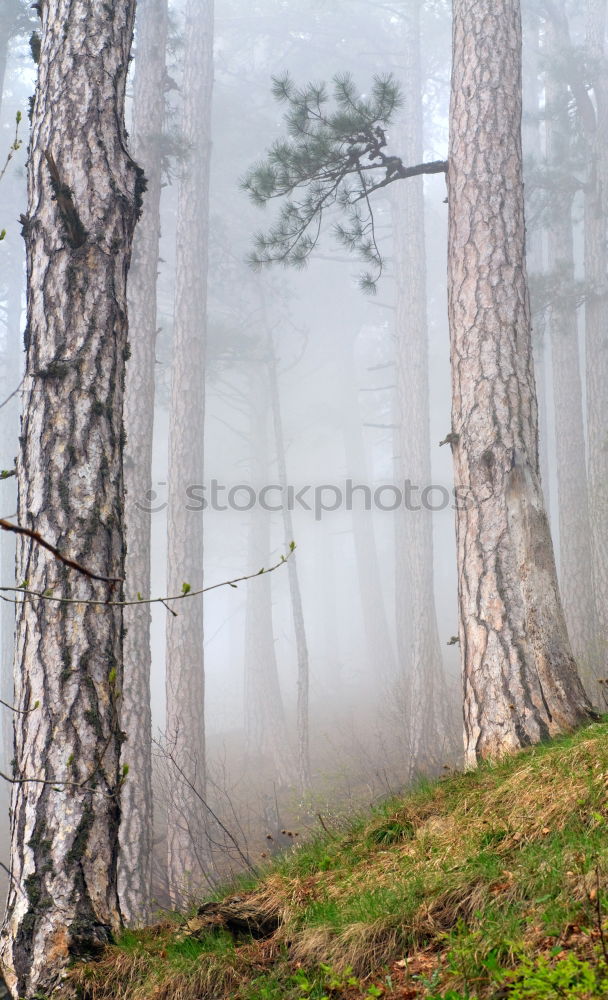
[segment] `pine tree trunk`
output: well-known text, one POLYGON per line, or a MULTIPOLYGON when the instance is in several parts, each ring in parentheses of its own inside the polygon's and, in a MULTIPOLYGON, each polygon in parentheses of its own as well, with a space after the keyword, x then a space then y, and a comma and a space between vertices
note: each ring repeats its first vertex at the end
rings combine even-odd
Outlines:
POLYGON ((592 563, 591 532, 587 483, 586 452, 575 284, 574 239, 572 217, 572 189, 564 175, 572 161, 568 87, 559 78, 562 58, 570 51, 568 25, 562 2, 546 25, 546 49, 548 60, 546 99, 548 165, 556 179, 549 196, 547 235, 549 273, 554 275, 556 292, 549 311, 550 324, 558 488, 560 586, 568 630, 573 651, 590 696, 598 697, 596 642, 598 626, 593 576, 588 570, 592 563))
MULTIPOLYGON (((7 399, 19 384, 21 364, 21 326, 23 270, 20 248, 10 248, 13 255, 9 270, 6 297, 6 345, 4 363, 3 399, 7 399)), ((9 602, 2 602, 0 613, 1 641, 1 658, 0 698, 10 705, 14 705, 13 665, 15 638, 15 606, 9 602)), ((13 469, 19 445, 19 394, 3 407, 1 414, 3 445, 0 457, 0 466, 3 471, 13 469)), ((12 586, 15 582, 15 536, 3 531, 0 535, 0 578, 5 586, 12 586)), ((13 729, 14 713, 2 707, 2 730, 4 770, 8 769, 13 758, 14 738, 13 729)), ((5 516, 15 514, 17 507, 16 479, 10 478, 0 484, 3 511, 5 516)))
POLYGON ((11 24, 9 18, 4 14, 0 14, 0 109, 1 111, 7 63, 9 41, 11 24))
POLYGON ((593 70, 593 96, 595 107, 595 119, 588 135, 590 169, 585 190, 584 220, 585 224, 584 249, 586 290, 586 305, 585 310, 589 496, 592 534, 592 564, 599 618, 599 635, 601 650, 600 676, 606 676, 608 669, 608 433, 607 426, 608 400, 608 260, 607 237, 608 203, 608 63, 605 44, 607 7, 606 0, 587 0, 587 51, 593 70))
MULTIPOLYGON (((292 554, 288 563, 288 569, 291 604, 298 661, 297 706, 298 773, 301 792, 310 788, 309 716, 309 657, 304 616, 296 556, 292 554)), ((268 334, 268 352, 269 392, 272 411, 278 475, 278 482, 282 489, 285 498, 288 482, 280 393, 277 369, 277 360, 272 333, 268 334)), ((287 503, 283 503, 282 512, 286 549, 294 540, 294 535, 292 515, 287 503)))
MULTIPOLYGON (((28 281, 27 382, 18 468, 19 520, 101 576, 124 577, 122 442, 123 375, 127 340, 126 278, 141 179, 127 151, 123 119, 125 81, 131 43, 135 2, 102 6, 80 0, 44 0, 42 41, 28 164, 27 277, 28 281)), ((120 925, 116 883, 120 805, 120 757, 119 694, 122 687, 122 613, 116 608, 33 599, 18 604, 15 697, 22 714, 16 716, 15 784, 12 805, 12 876, 2 940, 2 963, 14 997, 29 997, 52 990, 70 957, 94 954, 120 925)), ((35 543, 22 537, 18 545, 18 576, 33 589, 80 600, 109 598, 109 586, 74 573, 35 543)))
MULTIPOLYGON (((543 158, 540 123, 541 119, 540 40, 541 21, 538 12, 533 9, 528 11, 523 28, 524 43, 523 90, 524 115, 523 126, 523 143, 524 163, 529 160, 532 170, 540 169, 543 158)), ((532 303, 533 323, 533 354, 539 418, 539 461, 546 513, 551 520, 549 457, 548 386, 548 353, 544 303, 540 303, 537 310, 533 299, 532 303)), ((546 273, 545 230, 538 221, 534 227, 527 226, 526 257, 530 278, 542 279, 546 273)), ((526 193, 530 190, 526 184, 526 193)))
MULTIPOLYGON (((272 603, 272 577, 262 577, 251 582, 247 592, 245 636, 245 710, 247 749, 252 760, 261 759, 270 763, 280 786, 286 787, 293 782, 295 769, 287 729, 276 656, 272 603)), ((251 438, 250 483, 257 492, 268 482, 268 410, 269 382, 266 369, 256 365, 250 374, 251 438)), ((247 564, 252 572, 268 566, 271 552, 271 514, 256 503, 250 514, 247 564)))
POLYGON ((560 598, 552 546, 539 478, 537 413, 526 268, 521 135, 521 21, 519 0, 455 0, 449 182, 450 215, 449 240, 449 299, 453 384, 452 428, 456 479, 462 498, 457 516, 461 653, 463 657, 465 748, 468 762, 517 749, 570 728, 588 718, 590 710, 571 651, 560 598))
MULTIPOLYGON (((182 90, 183 111, 181 129, 187 157, 180 177, 177 227, 176 288, 170 428, 168 535, 168 592, 180 593, 183 582, 200 589, 203 579, 203 527, 201 510, 189 510, 188 488, 203 485, 204 385, 208 249, 209 171, 211 148, 211 109, 213 78, 213 0, 188 0, 186 11, 186 44, 182 90)), ((177 765, 186 774, 186 780, 175 774, 168 815, 168 856, 169 876, 176 903, 183 888, 196 891, 206 881, 208 866, 204 810, 199 797, 205 794, 203 611, 201 598, 181 603, 177 617, 169 616, 167 626, 166 683, 167 695, 167 733, 177 765)))
MULTIPOLYGON (((125 454, 126 518, 127 545, 126 572, 130 593, 150 597, 151 516, 145 509, 151 485, 154 414, 157 313, 156 283, 159 259, 162 137, 165 118, 165 64, 168 22, 167 0, 139 0, 136 63, 134 86, 132 144, 134 155, 144 168, 148 182, 142 218, 136 232, 128 288, 130 327, 130 351, 125 390, 125 426, 127 437, 125 454)), ((131 925, 146 924, 150 916, 153 821, 150 680, 151 654, 149 606, 125 609, 124 670, 125 674, 121 724, 127 738, 121 754, 130 771, 122 794, 123 806, 120 831, 119 892, 123 918, 131 925)))
MULTIPOLYGON (((405 682, 406 740, 409 745, 409 778, 420 768, 445 759, 446 743, 450 737, 447 721, 447 695, 435 608, 432 510, 421 503, 418 511, 401 510, 397 515, 396 548, 396 595, 399 671, 405 682)), ((397 430, 395 436, 396 479, 400 484, 409 478, 420 492, 432 483, 431 464, 425 227, 423 178, 419 177, 397 187, 393 204, 395 269, 397 280, 396 316, 397 430)), ((408 103, 398 141, 406 162, 417 163, 423 161, 423 122, 420 38, 420 3, 415 0, 405 18, 404 42, 405 64, 404 92, 415 96, 408 103)))
MULTIPOLYGON (((368 678, 379 699, 383 700, 387 685, 392 685, 397 675, 396 662, 384 599, 372 512, 364 509, 362 498, 355 493, 353 498, 352 521, 353 535, 361 609, 369 670, 368 678)), ((342 427, 347 475, 353 479, 354 485, 369 485, 368 466, 363 438, 352 346, 341 371, 343 397, 341 413, 343 417, 342 427)))

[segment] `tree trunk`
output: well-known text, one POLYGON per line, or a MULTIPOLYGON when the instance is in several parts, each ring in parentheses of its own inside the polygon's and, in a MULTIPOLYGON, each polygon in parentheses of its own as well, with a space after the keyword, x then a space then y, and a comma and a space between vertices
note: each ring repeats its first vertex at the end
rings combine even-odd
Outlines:
POLYGON ((587 51, 593 70, 594 121, 587 131, 590 168, 585 191, 584 221, 585 225, 584 248, 586 291, 585 323, 586 345, 588 429, 588 468, 592 539, 592 564, 599 618, 599 635, 602 661, 599 666, 600 676, 606 676, 608 669, 608 435, 606 417, 608 410, 608 268, 607 231, 608 209, 608 64, 605 45, 607 0, 587 0, 587 51))
POLYGON ((549 273, 554 276, 556 293, 549 308, 558 488, 560 586, 568 630, 573 651, 590 696, 597 699, 597 644, 598 626, 593 576, 588 572, 592 562, 581 371, 580 366, 578 321, 575 287, 574 238, 572 218, 573 197, 568 175, 572 158, 568 86, 558 78, 563 57, 571 52, 567 21, 562 2, 546 25, 546 49, 548 60, 546 92, 547 140, 548 167, 556 177, 549 194, 547 237, 549 273))
MULTIPOLYGON (((127 433, 125 463, 127 556, 125 573, 131 591, 150 597, 150 561, 151 515, 144 510, 151 486, 155 385, 155 349, 157 326, 156 284, 159 259, 162 138, 165 116, 165 60, 168 24, 167 0, 139 0, 132 139, 133 154, 145 169, 148 185, 142 218, 136 232, 129 280, 130 352, 125 391, 125 428, 127 433)), ((119 891, 123 917, 131 926, 149 922, 150 911, 153 826, 150 681, 151 654, 149 606, 125 609, 124 669, 125 673, 121 726, 128 737, 123 748, 123 761, 129 765, 129 777, 124 787, 120 834, 119 891)))
MULTIPOLYGON (((127 152, 123 120, 125 80, 129 60, 135 4, 98 5, 80 0, 46 0, 43 6, 42 41, 28 164, 28 219, 25 225, 28 281, 27 384, 18 470, 19 520, 99 575, 124 577, 122 441, 123 376, 127 339, 126 276, 142 178, 127 152)), ((18 546, 18 577, 36 592, 47 591, 82 602, 74 605, 38 599, 19 602, 15 667, 16 703, 23 714, 16 716, 15 782, 12 804, 12 870, 7 912, 2 934, 2 962, 13 996, 30 997, 52 990, 70 958, 96 953, 120 925, 117 886, 118 829, 120 812, 120 753, 119 696, 122 686, 122 615, 119 608, 83 604, 89 599, 119 598, 121 592, 69 570, 42 547, 21 536, 18 546)))
POLYGON ((519 0, 454 0, 454 39, 449 177, 449 302, 453 382, 452 426, 456 479, 461 495, 457 519, 460 621, 460 642, 463 662, 466 761, 512 751, 572 727, 589 717, 590 707, 580 682, 569 642, 559 593, 551 539, 539 479, 537 410, 532 358, 530 312, 526 272, 521 133, 521 21, 519 0))
MULTIPOLYGON (((540 170, 543 159, 540 122, 541 118, 540 41, 540 15, 533 9, 528 11, 523 28, 524 43, 523 92, 524 113, 523 132, 524 165, 529 160, 532 170, 540 170)), ((534 296, 532 302, 533 326, 533 354, 539 418, 539 463, 547 516, 551 519, 549 458, 548 386, 547 382, 548 366, 547 337, 545 317, 545 304, 539 302, 535 310, 534 296)), ((540 222, 533 226, 527 225, 526 257, 528 272, 532 279, 542 280, 546 273, 545 230, 540 222)), ((531 189, 526 184, 525 194, 531 189)), ((528 204, 525 211, 529 214, 528 204)))
POLYGON ((9 40, 11 36, 11 17, 4 13, 0 15, 0 111, 2 107, 2 101, 6 71, 9 44, 9 40))
MULTIPOLYGON (((310 787, 309 720, 309 656, 300 586, 296 560, 296 555, 291 555, 288 564, 288 569, 291 603, 298 662, 297 710, 298 771, 300 788, 302 792, 310 787)), ((278 378, 276 353, 272 333, 268 333, 268 366, 270 399, 272 411, 278 475, 278 482, 282 489, 282 496, 286 496, 288 481, 280 393, 278 378)), ((285 501, 282 507, 282 512, 286 549, 294 540, 292 515, 288 505, 285 501)))
MULTIPOLYGON (((356 493, 353 499, 352 520, 353 536, 365 640, 369 667, 368 677, 379 700, 383 700, 388 685, 393 685, 397 674, 396 662, 384 599, 372 512, 365 510, 360 497, 356 493)), ((340 412, 341 416, 347 475, 353 478, 354 485, 369 483, 368 467, 363 438, 358 394, 356 390, 356 378, 351 345, 350 350, 346 355, 339 378, 342 384, 343 400, 340 412)))
MULTIPOLYGON (((447 695, 435 608, 432 510, 421 504, 419 511, 400 510, 397 516, 396 545, 396 605, 399 660, 399 674, 405 684, 406 735, 409 753, 409 778, 422 767, 445 760, 445 745, 450 736, 447 721, 447 695)), ((430 447, 429 372, 427 312, 426 257, 423 178, 419 177, 397 187, 393 203, 395 270, 397 283, 396 316, 397 429, 395 436, 396 480, 400 484, 409 479, 421 491, 432 483, 430 447)), ((399 144, 408 163, 420 163, 423 158, 423 121, 420 37, 420 1, 415 0, 404 19, 405 92, 414 96, 407 106, 399 144)))
MULTIPOLYGON (((183 110, 181 130, 188 157, 180 177, 177 226, 176 289, 170 426, 168 536, 168 592, 180 593, 183 582, 200 589, 203 579, 203 524, 200 510, 188 510, 188 487, 203 485, 204 385, 208 248, 209 174, 211 147, 211 110, 213 79, 213 0, 188 0, 186 11, 186 45, 182 91, 183 110)), ((205 794, 203 615, 201 598, 181 603, 177 617, 169 616, 167 627, 166 683, 167 702, 167 734, 177 766, 185 773, 187 781, 175 774, 168 818, 168 854, 169 876, 175 902, 179 902, 181 889, 198 890, 205 880, 208 868, 204 810, 200 799, 189 785, 194 785, 200 796, 205 794)))
MULTIPOLYGON (((269 576, 254 580, 247 590, 245 637, 245 707, 247 750, 252 759, 262 759, 270 762, 279 784, 285 787, 293 782, 294 770, 291 748, 288 736, 276 657, 272 605, 272 580, 269 576)), ((251 436, 250 480, 252 487, 258 491, 268 482, 268 406, 269 386, 266 368, 255 364, 250 375, 251 436)), ((248 567, 253 571, 268 566, 271 552, 271 514, 256 503, 250 514, 248 550, 248 567)))
MULTIPOLYGON (((3 399, 7 399, 19 384, 21 365, 21 326, 23 270, 20 248, 11 248, 11 260, 7 277, 6 306, 6 333, 4 359, 3 399)), ((2 602, 0 613, 1 641, 1 673, 0 696, 4 702, 14 705, 13 665, 15 636, 15 606, 9 602, 2 602)), ((17 395, 1 410, 3 446, 0 461, 1 470, 12 470, 19 445, 19 395, 17 395)), ((0 535, 0 578, 4 586, 12 586, 15 582, 15 536, 3 531, 0 535)), ((2 729, 4 770, 8 769, 13 758, 14 738, 13 729, 14 713, 2 707, 2 729)), ((3 516, 13 515, 17 508, 16 479, 10 478, 0 484, 3 516)))

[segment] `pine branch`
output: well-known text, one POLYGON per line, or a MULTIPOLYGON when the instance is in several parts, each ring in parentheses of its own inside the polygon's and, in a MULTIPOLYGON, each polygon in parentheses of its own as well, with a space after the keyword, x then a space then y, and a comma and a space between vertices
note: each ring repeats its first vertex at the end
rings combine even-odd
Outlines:
POLYGON ((399 86, 391 75, 375 77, 369 98, 361 98, 350 75, 336 76, 333 82, 333 108, 329 107, 330 98, 324 84, 310 84, 299 90, 287 75, 273 79, 273 95, 278 102, 286 106, 284 117, 288 138, 274 143, 264 160, 252 167, 241 184, 256 205, 263 206, 276 199, 284 200, 278 218, 269 231, 256 234, 249 262, 255 269, 275 263, 303 267, 319 243, 325 212, 336 207, 346 218, 346 224, 336 223, 333 237, 372 266, 373 272, 362 276, 361 283, 365 290, 374 292, 383 268, 382 254, 377 241, 371 195, 396 181, 422 175, 446 173, 448 163, 441 161, 406 166, 400 157, 387 154, 387 130, 402 102, 399 86))

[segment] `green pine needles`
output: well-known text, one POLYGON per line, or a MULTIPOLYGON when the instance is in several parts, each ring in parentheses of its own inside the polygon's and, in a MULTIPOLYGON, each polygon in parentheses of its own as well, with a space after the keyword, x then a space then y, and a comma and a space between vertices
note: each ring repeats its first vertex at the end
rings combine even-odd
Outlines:
POLYGON ((360 96, 351 75, 345 74, 334 77, 331 97, 325 84, 309 84, 300 90, 287 74, 273 79, 273 96, 286 107, 284 118, 289 138, 274 143, 264 160, 253 166, 241 184, 256 204, 264 206, 272 199, 285 199, 275 224, 266 232, 256 233, 249 261, 255 269, 274 263, 303 267, 317 245, 322 231, 325 214, 335 207, 344 219, 333 225, 333 234, 338 243, 358 256, 368 267, 360 278, 361 288, 373 293, 383 270, 383 259, 377 242, 371 195, 396 180, 424 173, 444 172, 447 166, 443 161, 406 168, 400 157, 387 154, 387 131, 402 103, 399 85, 391 74, 374 77, 369 96, 360 96))

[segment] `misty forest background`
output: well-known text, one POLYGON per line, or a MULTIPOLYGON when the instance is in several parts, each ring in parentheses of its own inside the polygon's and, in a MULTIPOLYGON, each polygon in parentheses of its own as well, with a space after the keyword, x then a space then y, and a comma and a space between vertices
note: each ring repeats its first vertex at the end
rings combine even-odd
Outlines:
MULTIPOLYGON (((450 430, 450 379, 446 297, 446 188, 444 175, 424 178, 425 232, 412 225, 401 184, 375 195, 375 230, 385 266, 375 294, 363 295, 358 286, 362 264, 331 237, 331 217, 307 269, 253 270, 249 263, 253 233, 269 223, 273 206, 262 214, 241 186, 247 171, 285 131, 282 105, 272 98, 272 78, 288 71, 298 86, 349 72, 363 94, 377 74, 393 73, 404 98, 389 134, 389 150, 408 158, 423 132, 419 161, 446 159, 451 33, 449 3, 412 0, 265 0, 257 3, 215 2, 213 99, 204 59, 183 64, 188 38, 209 45, 210 22, 187 21, 183 2, 140 2, 128 106, 128 128, 150 183, 135 243, 131 294, 132 330, 156 307, 156 386, 137 385, 138 357, 131 355, 126 422, 129 525, 140 546, 129 543, 131 588, 146 593, 145 534, 151 528, 151 594, 163 595, 203 586, 201 535, 204 521, 204 584, 208 585, 277 564, 294 538, 297 552, 273 575, 183 603, 176 620, 162 604, 152 605, 148 640, 146 611, 128 624, 139 645, 125 656, 151 657, 151 721, 141 704, 136 710, 146 740, 152 739, 153 840, 152 897, 155 905, 171 906, 280 850, 317 824, 396 791, 420 773, 435 773, 462 760, 454 511, 365 511, 359 491, 352 511, 293 512, 292 523, 265 510, 186 511, 185 486, 289 483, 295 486, 412 484, 454 489, 450 446, 438 447, 450 430), (146 240, 154 239, 154 191, 160 198, 160 241, 156 287, 145 270, 146 240), (153 453, 130 453, 132 429, 154 415, 153 453), (421 286, 426 308, 412 314, 411 281, 421 286), (208 295, 196 274, 208 255, 208 295), (209 210, 205 203, 205 157, 210 151, 209 210), (187 252, 198 255, 192 279, 187 252), (401 350, 407 325, 412 347, 401 350)), ((571 640, 593 703, 602 705, 601 598, 593 589, 593 507, 587 489, 590 425, 586 407, 584 179, 589 155, 583 101, 571 96, 588 88, 584 14, 578 3, 524 2, 524 121, 529 265, 533 303, 543 475, 571 640)), ((13 157, 0 186, 0 220, 7 231, 0 256, 0 464, 11 471, 18 449, 25 299, 24 256, 18 217, 25 204, 25 144, 13 157)), ((28 101, 35 84, 35 13, 15 0, 5 0, 0 16, 1 146, 9 149, 19 109, 26 139, 28 101)), ((0 607, 2 699, 11 704, 15 606, 0 607)), ((14 583, 14 537, 0 536, 0 578, 5 586, 14 583)), ((2 709, 2 771, 11 769, 12 715, 2 709)), ((16 514, 15 479, 0 482, 2 517, 16 514)), ((148 780, 143 762, 135 766, 126 749, 131 788, 148 780)), ((9 865, 8 821, 1 820, 0 861, 9 865)), ((1 785, 4 818, 8 812, 9 786, 1 785)))

